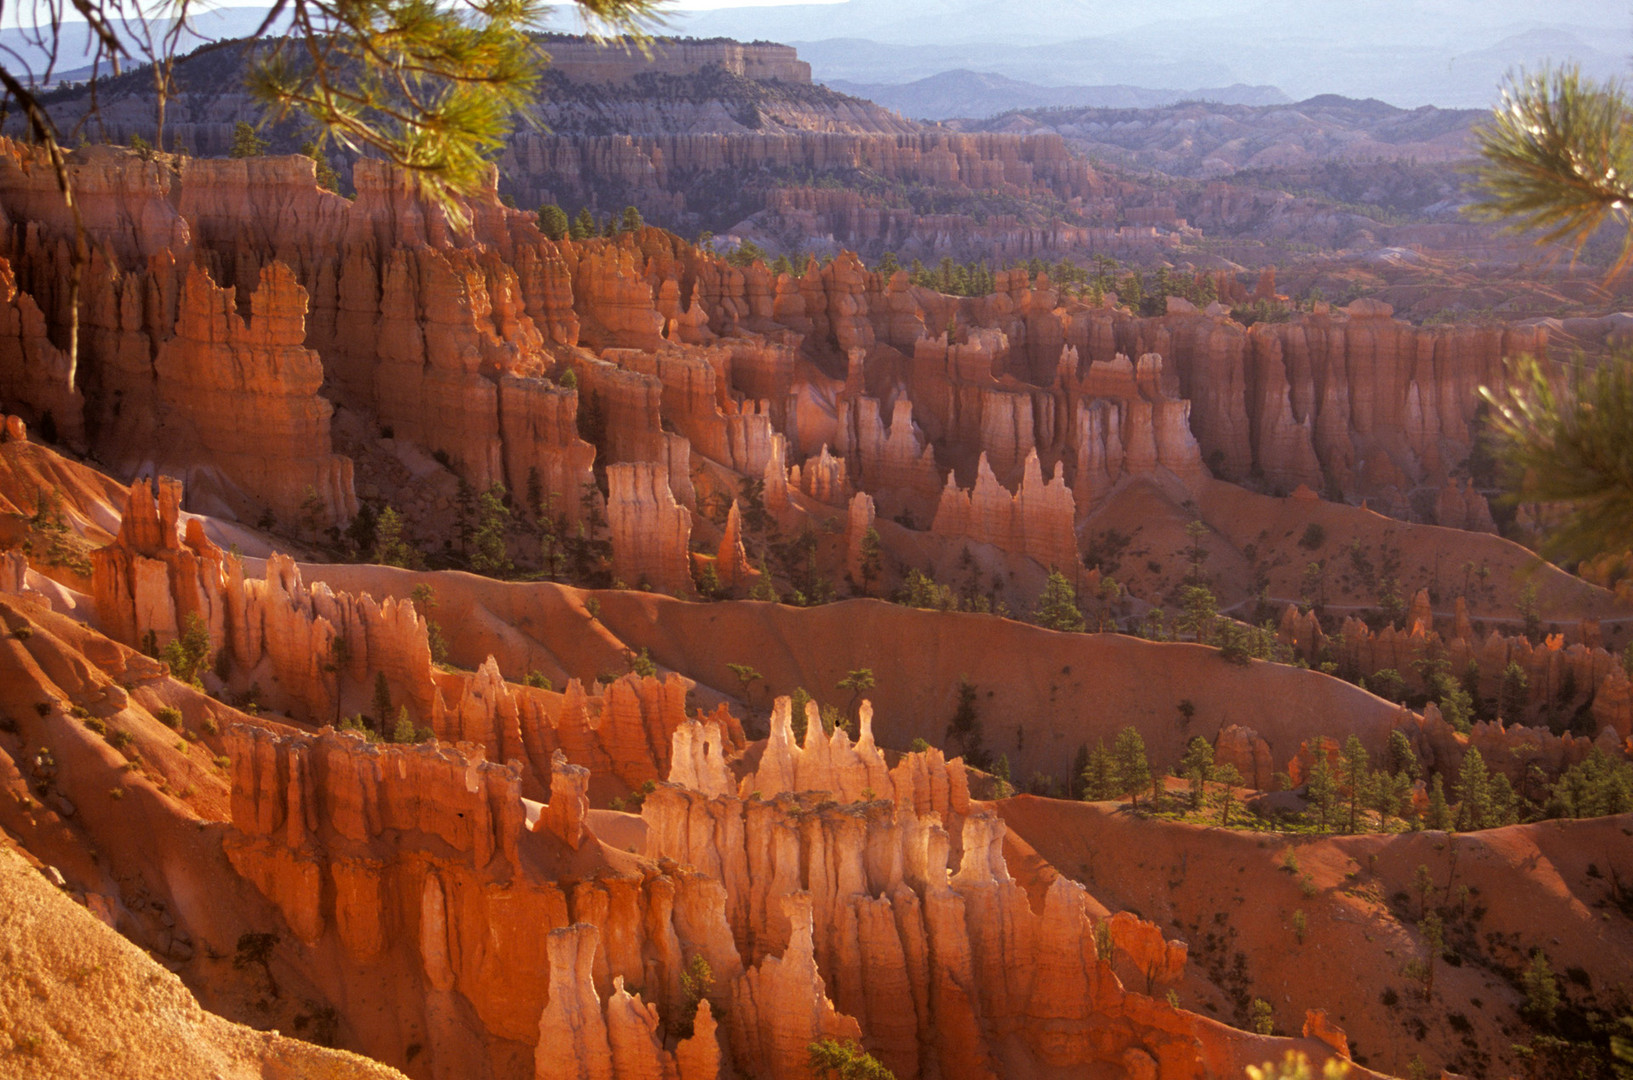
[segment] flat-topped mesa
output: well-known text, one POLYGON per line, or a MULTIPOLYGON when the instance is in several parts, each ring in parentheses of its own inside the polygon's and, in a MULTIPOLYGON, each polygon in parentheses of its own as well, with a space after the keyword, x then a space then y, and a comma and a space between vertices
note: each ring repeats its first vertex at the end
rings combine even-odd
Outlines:
POLYGON ((930 531, 937 535, 969 539, 1030 557, 1045 567, 1060 568, 1072 578, 1079 564, 1075 531, 1076 507, 1072 493, 1057 469, 1047 482, 1043 478, 1036 451, 1029 452, 1025 460, 1021 482, 1014 496, 1001 484, 990 467, 984 452, 979 459, 976 483, 968 493, 959 488, 950 472, 930 531))
POLYGON ((607 511, 615 576, 632 585, 642 584, 664 591, 690 595, 693 590, 689 551, 691 517, 687 509, 677 503, 671 491, 663 463, 643 462, 609 464, 607 511))
POLYGON ((586 38, 551 37, 545 45, 550 55, 550 72, 579 83, 624 83, 641 74, 692 75, 713 67, 750 80, 774 80, 802 84, 811 83, 811 65, 800 60, 792 46, 763 42, 748 44, 728 40, 654 39, 646 49, 639 50, 586 38))
POLYGON ((165 461, 188 468, 193 502, 249 516, 238 492, 290 523, 311 515, 315 499, 319 526, 345 523, 358 512, 350 459, 329 452, 331 405, 319 392, 325 375, 318 354, 304 347, 307 295, 287 266, 273 261, 262 268, 259 283, 251 294, 248 320, 238 315, 233 289, 218 288, 204 268, 195 264, 183 278, 174 335, 161 345, 153 364, 162 411, 160 440, 165 461))

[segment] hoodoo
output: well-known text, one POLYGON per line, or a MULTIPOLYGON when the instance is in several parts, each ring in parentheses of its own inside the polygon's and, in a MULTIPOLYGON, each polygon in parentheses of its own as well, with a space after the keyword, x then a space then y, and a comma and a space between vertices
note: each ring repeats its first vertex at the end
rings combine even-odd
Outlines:
MULTIPOLYGON (((125 75, 59 70, 51 89, 8 80, 0 127, 0 1077, 493 1080, 1266 1080, 1617 1074, 1633 1008, 1633 558, 1614 522, 1633 498, 1620 474, 1628 285, 1536 261, 1497 225, 1458 218, 1471 114, 1272 87, 1064 87, 1058 49, 1101 55, 1073 12, 1020 2, 1001 31, 981 2, 726 6, 677 23, 800 28, 805 45, 657 36, 642 48, 553 33, 524 38, 503 11, 384 1, 368 35, 344 23, 154 58, 108 28, 125 75), (882 48, 898 82, 861 85, 882 48)), ((1115 40, 1149 72, 1248 70, 1264 44, 1183 46, 1195 20, 1132 11, 1115 40)), ((1468 14, 1458 61, 1531 47, 1468 14)), ((1578 98, 1633 117, 1624 94, 1582 83, 1578 98)), ((1344 34, 1300 12, 1300 49, 1344 34)), ((617 23, 651 4, 573 6, 617 23)), ((1578 255, 1596 273, 1616 257, 1596 237, 1578 255)))

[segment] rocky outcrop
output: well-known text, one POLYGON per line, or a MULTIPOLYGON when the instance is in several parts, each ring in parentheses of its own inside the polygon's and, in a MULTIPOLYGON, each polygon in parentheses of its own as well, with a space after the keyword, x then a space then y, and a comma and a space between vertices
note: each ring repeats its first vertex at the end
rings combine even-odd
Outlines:
POLYGON ((154 366, 164 419, 168 461, 189 464, 189 488, 198 502, 201 490, 232 507, 232 487, 269 509, 282 521, 293 523, 315 516, 315 527, 347 523, 357 510, 350 459, 329 453, 331 404, 319 394, 324 374, 318 354, 304 347, 307 296, 287 267, 274 261, 262 269, 259 283, 249 298, 249 318, 238 316, 233 290, 218 288, 197 264, 183 278, 174 335, 160 347, 154 366))
POLYGON ((158 648, 178 638, 189 617, 197 615, 218 642, 226 631, 226 606, 223 594, 223 552, 206 538, 197 522, 190 522, 184 539, 177 524, 184 486, 171 477, 159 477, 157 492, 146 479, 133 483, 115 542, 91 553, 93 595, 99 622, 111 638, 134 647, 146 642, 158 648))
POLYGON ((657 38, 646 49, 636 50, 621 45, 587 39, 559 38, 550 43, 550 71, 578 83, 622 83, 640 74, 676 76, 694 74, 715 66, 740 78, 810 84, 811 67, 799 59, 793 47, 761 41, 749 45, 729 40, 698 41, 682 38, 657 38))
POLYGON ((905 511, 925 521, 932 518, 943 484, 933 451, 913 421, 913 404, 903 396, 894 403, 888 433, 882 421, 879 400, 866 396, 841 402, 835 449, 850 462, 849 473, 860 488, 872 494, 883 513, 892 517, 905 511))
POLYGON ((1515 663, 1526 676, 1526 696, 1521 714, 1504 718, 1512 722, 1531 722, 1552 709, 1567 717, 1588 706, 1601 727, 1609 724, 1626 737, 1622 711, 1615 703, 1627 678, 1620 659, 1603 647, 1586 643, 1592 630, 1577 629, 1574 643, 1567 644, 1564 634, 1552 634, 1535 643, 1520 635, 1506 636, 1494 628, 1482 639, 1464 616, 1454 622, 1449 640, 1436 629, 1426 592, 1417 595, 1408 617, 1409 630, 1390 626, 1374 631, 1358 618, 1346 617, 1332 645, 1311 616, 1285 612, 1278 636, 1307 659, 1331 653, 1341 667, 1367 677, 1387 668, 1398 672, 1410 692, 1425 688, 1420 657, 1443 657, 1454 674, 1478 671, 1477 693, 1494 708, 1504 707, 1504 672, 1515 663), (1609 692, 1604 706, 1595 705, 1600 692, 1609 692))
POLYGON ((1059 473, 1044 481, 1035 450, 1026 456, 1021 483, 1012 497, 990 469, 984 452, 980 458, 975 486, 970 492, 961 491, 950 473, 931 530, 936 535, 974 540, 1030 557, 1045 567, 1061 569, 1073 578, 1079 564, 1074 526, 1076 513, 1072 493, 1059 473))
POLYGON ((10 264, 0 257, 0 388, 0 406, 30 413, 28 418, 38 425, 48 421, 65 444, 82 450, 85 446, 84 399, 76 386, 68 356, 51 341, 43 312, 31 296, 19 291, 10 264))
POLYGON ((615 575, 629 584, 641 584, 667 592, 691 593, 692 587, 688 549, 691 529, 690 513, 675 501, 663 467, 649 462, 609 464, 607 510, 615 575))
POLYGON ((736 592, 743 590, 756 573, 749 564, 743 541, 743 528, 740 504, 734 499, 728 512, 716 561, 716 572, 722 588, 736 592))
MULTIPOLYGON (((868 566, 868 533, 873 530, 876 515, 873 498, 864 492, 859 492, 851 498, 848 509, 845 535, 846 541, 846 572, 850 581, 859 588, 866 588, 870 583, 870 576, 875 579, 882 573, 882 565, 868 566)), ((874 557, 877 562, 878 556, 876 552, 874 557)))
MULTIPOLYGON (((830 740, 813 717, 804 748, 793 745, 784 698, 774 712, 772 737, 758 771, 742 783, 748 797, 708 793, 675 783, 661 785, 645 802, 648 854, 698 866, 724 886, 724 912, 748 969, 733 998, 732 1016, 746 1031, 740 1063, 758 1075, 797 1075, 796 1051, 812 1038, 857 1024, 863 1045, 898 1076, 992 1077, 1017 1052, 1062 1069, 1125 1064, 1131 1054, 1149 1061, 1150 1074, 1196 1077, 1228 1068, 1232 1037, 1227 1031, 1123 987, 1111 966, 1096 954, 1094 925, 1083 888, 1065 877, 1054 878, 1036 911, 1007 870, 1002 851, 1003 823, 945 787, 947 802, 908 800, 898 778, 932 765, 929 754, 906 754, 896 769, 875 779, 876 793, 853 790, 883 761, 871 761, 867 711, 856 748, 838 731, 830 740), (809 776, 830 799, 781 789, 790 775, 796 788, 809 776)), ((1163 941, 1159 929, 1123 913, 1110 922, 1115 958, 1156 988, 1174 981, 1184 966, 1185 946, 1163 941)))

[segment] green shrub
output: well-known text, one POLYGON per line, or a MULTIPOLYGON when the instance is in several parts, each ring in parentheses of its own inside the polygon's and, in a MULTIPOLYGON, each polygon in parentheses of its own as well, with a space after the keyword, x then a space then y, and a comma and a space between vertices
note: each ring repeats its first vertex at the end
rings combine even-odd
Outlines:
POLYGON ((218 723, 212 718, 207 717, 200 726, 203 733, 208 736, 216 736, 220 734, 220 729, 218 723))
POLYGON ((104 722, 94 717, 89 717, 84 720, 85 726, 90 730, 100 736, 107 737, 107 728, 104 722))
POLYGON ((158 709, 154 714, 155 719, 171 729, 176 729, 180 726, 182 715, 179 709, 166 706, 158 709))
POLYGON ((1272 1006, 1265 1000, 1260 998, 1254 998, 1251 1004, 1252 1029, 1258 1034, 1268 1036, 1274 1033, 1274 1019, 1272 1006))

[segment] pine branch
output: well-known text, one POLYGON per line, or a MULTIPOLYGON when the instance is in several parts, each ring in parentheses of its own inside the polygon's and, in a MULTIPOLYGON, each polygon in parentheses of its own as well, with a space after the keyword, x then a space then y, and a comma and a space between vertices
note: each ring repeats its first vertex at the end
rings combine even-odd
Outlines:
POLYGON ((1610 277, 1618 276, 1633 264, 1633 217, 1633 102, 1619 83, 1586 80, 1575 66, 1510 78, 1491 120, 1474 131, 1483 163, 1475 172, 1482 195, 1468 210, 1477 219, 1510 221, 1507 232, 1540 231, 1539 244, 1568 243, 1576 255, 1606 221, 1618 221, 1627 231, 1610 277))

